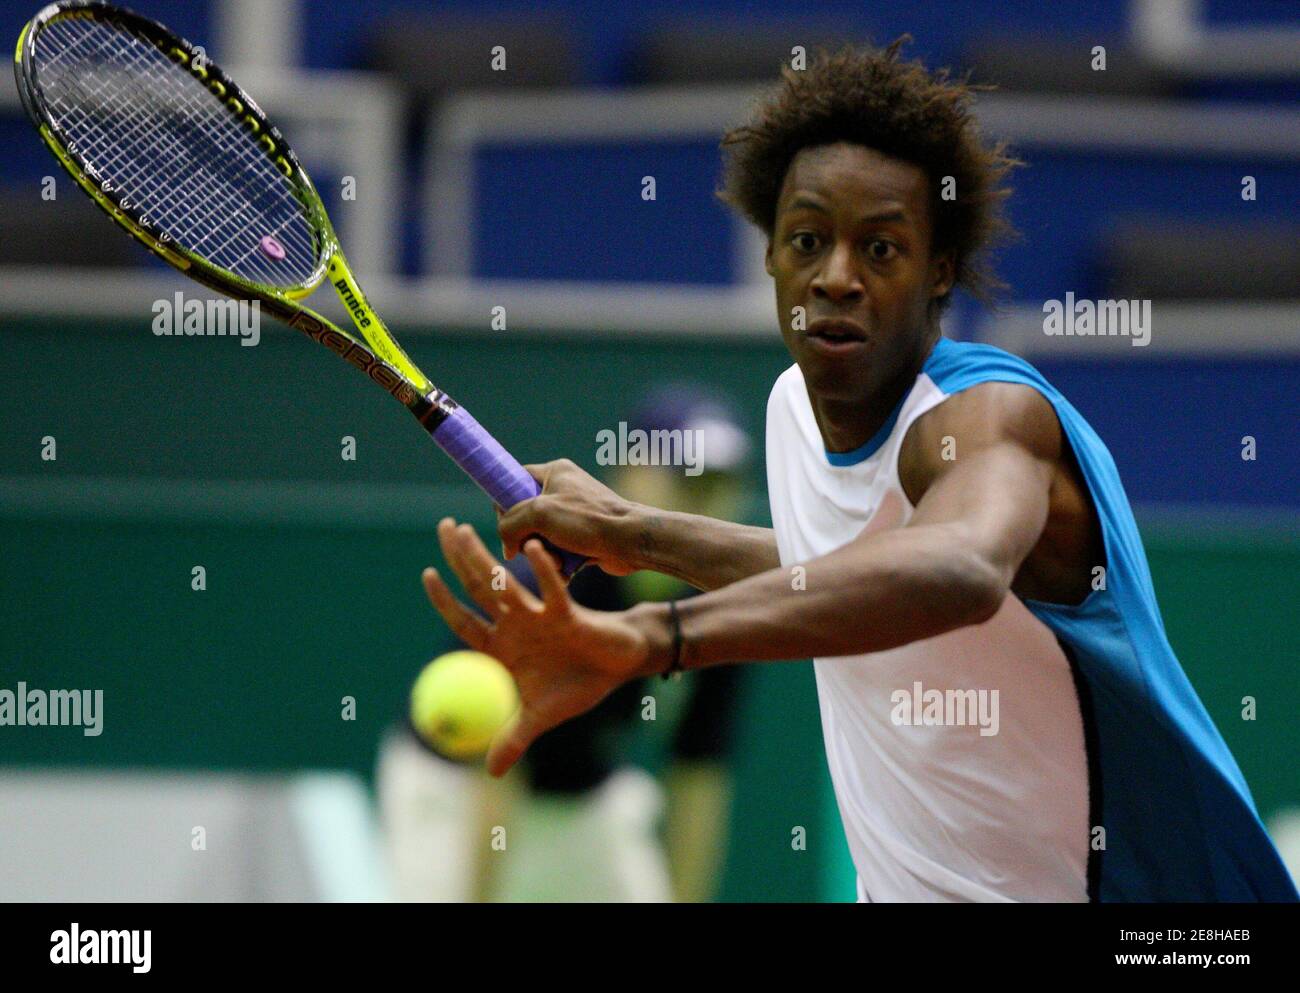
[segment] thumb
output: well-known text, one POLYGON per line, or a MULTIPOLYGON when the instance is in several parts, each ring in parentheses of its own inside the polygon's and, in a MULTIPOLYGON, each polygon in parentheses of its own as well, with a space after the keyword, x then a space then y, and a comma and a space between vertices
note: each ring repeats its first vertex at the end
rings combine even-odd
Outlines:
POLYGON ((521 551, 522 544, 529 536, 542 533, 543 529, 540 524, 536 497, 516 504, 504 511, 497 521, 497 534, 500 540, 504 556, 508 559, 512 558, 521 551))
POLYGON ((514 766, 532 744, 547 728, 537 721, 528 709, 521 707, 512 719, 493 739, 486 758, 487 770, 492 777, 501 777, 514 766))

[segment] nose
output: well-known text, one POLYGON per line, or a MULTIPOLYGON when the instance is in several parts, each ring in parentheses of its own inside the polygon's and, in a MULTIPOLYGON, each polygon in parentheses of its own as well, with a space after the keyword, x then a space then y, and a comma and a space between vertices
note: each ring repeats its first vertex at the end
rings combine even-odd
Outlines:
POLYGON ((865 293, 865 288, 859 276, 854 261, 852 247, 845 243, 837 243, 825 258, 825 263, 812 281, 811 288, 814 296, 831 301, 858 301, 865 293))

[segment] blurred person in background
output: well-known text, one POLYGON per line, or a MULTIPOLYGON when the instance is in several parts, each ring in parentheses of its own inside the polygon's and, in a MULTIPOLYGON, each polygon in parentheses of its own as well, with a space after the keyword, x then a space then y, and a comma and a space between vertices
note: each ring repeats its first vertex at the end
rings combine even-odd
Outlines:
MULTIPOLYGON (((729 770, 738 690, 745 670, 723 666, 668 681, 633 681, 619 688, 597 707, 539 738, 521 765, 522 779, 492 780, 477 766, 447 759, 417 733, 408 718, 389 731, 381 747, 378 789, 397 899, 419 901, 516 901, 705 902, 716 895, 725 853, 732 790, 729 770), (662 787, 633 760, 639 745, 651 767, 663 764, 662 787), (494 852, 490 836, 497 825, 506 827, 506 849, 494 852)), ((698 386, 676 382, 650 393, 625 424, 626 432, 693 432, 701 458, 697 469, 665 464, 611 465, 610 483, 631 498, 687 513, 735 519, 745 516, 746 476, 753 446, 730 405, 698 386)), ((569 590, 577 602, 597 610, 622 611, 640 602, 680 599, 698 592, 678 579, 646 570, 618 578, 590 567, 577 573, 569 590)), ((527 560, 519 556, 506 565, 513 575, 536 593, 537 584, 527 560)))
MULTIPOLYGON (((679 681, 641 683, 642 695, 654 693, 658 719, 670 740, 670 756, 663 774, 667 800, 665 838, 675 900, 682 902, 704 902, 715 896, 725 852, 731 793, 730 763, 737 700, 744 669, 717 668, 686 675, 679 681)), ((681 466, 620 464, 611 474, 613 487, 633 499, 682 512, 739 520, 746 515, 745 488, 753 447, 732 407, 705 389, 691 384, 670 384, 652 392, 639 406, 628 424, 629 431, 693 433, 699 439, 700 471, 692 476, 681 466)), ((617 578, 593 567, 579 571, 570 587, 577 602, 607 610, 624 610, 639 602, 677 600, 698 592, 678 578, 647 570, 617 578)))

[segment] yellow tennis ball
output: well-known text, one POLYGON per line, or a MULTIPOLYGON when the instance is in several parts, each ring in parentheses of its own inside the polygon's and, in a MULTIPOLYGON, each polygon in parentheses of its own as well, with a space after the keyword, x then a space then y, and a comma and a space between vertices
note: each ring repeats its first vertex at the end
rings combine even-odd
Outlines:
POLYGON ((410 716, 415 729, 432 747, 447 757, 458 760, 474 760, 485 755, 493 737, 510 720, 518 705, 518 695, 513 679, 503 665, 491 656, 473 650, 460 650, 445 654, 428 663, 412 686, 410 716))

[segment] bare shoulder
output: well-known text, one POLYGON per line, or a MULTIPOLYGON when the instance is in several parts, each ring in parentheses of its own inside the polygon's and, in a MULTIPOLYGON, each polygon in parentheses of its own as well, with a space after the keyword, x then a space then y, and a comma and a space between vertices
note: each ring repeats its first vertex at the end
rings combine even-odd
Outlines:
POLYGON ((915 504, 936 479, 956 464, 957 459, 985 449, 1012 445, 1043 461, 1058 462, 1063 455, 1063 439, 1060 424, 1050 402, 1036 389, 1020 383, 985 382, 953 395, 918 418, 909 428, 900 452, 899 475, 908 498, 915 504))

